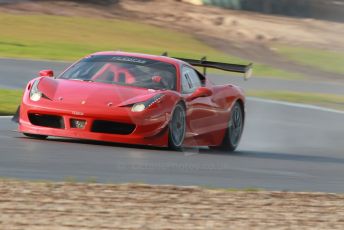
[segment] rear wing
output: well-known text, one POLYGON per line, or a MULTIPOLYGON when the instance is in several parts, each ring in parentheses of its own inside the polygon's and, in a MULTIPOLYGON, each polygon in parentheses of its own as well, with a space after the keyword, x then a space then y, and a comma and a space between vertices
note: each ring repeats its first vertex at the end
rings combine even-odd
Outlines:
POLYGON ((199 60, 183 58, 175 58, 181 60, 188 63, 193 66, 204 67, 204 74, 206 74, 206 68, 211 68, 218 69, 226 71, 241 73, 244 73, 244 79, 246 80, 252 76, 252 70, 253 64, 251 63, 247 65, 234 64, 230 63, 223 63, 219 62, 207 61, 205 57, 199 60))
MULTIPOLYGON (((206 60, 206 57, 204 57, 199 60, 183 58, 173 57, 174 58, 185 62, 188 63, 193 66, 203 67, 204 68, 203 73, 204 71, 204 75, 206 75, 206 68, 211 68, 218 69, 226 71, 241 73, 244 73, 244 79, 246 80, 251 77, 253 72, 252 67, 253 69, 253 64, 251 63, 247 65, 234 64, 230 63, 225 63, 209 61, 206 60)), ((168 56, 168 52, 164 52, 161 56, 168 56)))

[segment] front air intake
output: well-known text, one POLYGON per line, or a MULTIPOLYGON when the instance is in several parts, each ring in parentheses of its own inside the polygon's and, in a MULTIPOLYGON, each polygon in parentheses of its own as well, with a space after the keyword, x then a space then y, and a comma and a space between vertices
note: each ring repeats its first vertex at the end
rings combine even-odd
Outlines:
POLYGON ((117 134, 126 135, 131 134, 134 130, 135 129, 135 125, 133 124, 129 124, 116 122, 110 121, 99 120, 95 120, 93 123, 91 130, 91 132, 102 133, 113 134, 117 134))
POLYGON ((64 122, 62 117, 60 116, 50 115, 33 113, 29 113, 28 115, 30 123, 37 126, 48 127, 53 128, 64 129, 64 122))

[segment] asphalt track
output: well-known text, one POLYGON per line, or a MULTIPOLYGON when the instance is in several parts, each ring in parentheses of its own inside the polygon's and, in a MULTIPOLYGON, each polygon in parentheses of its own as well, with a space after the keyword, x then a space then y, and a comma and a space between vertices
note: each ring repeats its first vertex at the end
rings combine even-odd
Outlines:
MULTIPOLYGON (((273 190, 344 192, 344 114, 336 111, 331 111, 285 103, 281 103, 249 99, 247 104, 248 110, 247 120, 244 133, 240 147, 236 153, 227 153, 212 151, 205 148, 190 148, 180 152, 169 151, 162 148, 154 148, 65 139, 51 138, 47 140, 39 140, 27 138, 16 132, 16 124, 11 122, 9 117, 0 117, 0 177, 11 177, 27 179, 41 179, 64 180, 71 178, 81 181, 96 180, 100 182, 113 183, 139 182, 157 184, 200 185, 209 187, 252 188, 260 188, 273 190)), ((21 87, 40 69, 51 67, 59 71, 65 67, 66 63, 5 60, 0 60, 0 85, 9 88, 16 88, 21 87)))

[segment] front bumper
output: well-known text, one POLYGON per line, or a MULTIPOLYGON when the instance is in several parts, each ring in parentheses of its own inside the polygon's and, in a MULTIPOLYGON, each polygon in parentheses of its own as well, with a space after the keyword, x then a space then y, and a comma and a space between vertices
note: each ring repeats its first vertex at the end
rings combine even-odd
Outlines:
POLYGON ((168 112, 159 110, 149 111, 145 111, 142 113, 135 113, 131 112, 130 108, 123 107, 113 108, 92 108, 86 107, 82 109, 75 109, 75 106, 69 105, 59 105, 55 102, 46 100, 38 102, 33 102, 28 99, 24 99, 20 107, 19 126, 19 131, 23 133, 72 138, 111 142, 143 145, 158 146, 164 147, 168 145, 168 124, 169 116, 168 112), (96 121, 116 122, 122 124, 127 124, 135 128, 124 134, 103 133, 93 127, 96 121), (60 125, 51 125, 44 123, 33 122, 32 115, 41 116, 54 116, 59 117, 60 121, 60 125), (77 128, 71 123, 72 119, 85 121, 85 125, 81 128, 77 128))

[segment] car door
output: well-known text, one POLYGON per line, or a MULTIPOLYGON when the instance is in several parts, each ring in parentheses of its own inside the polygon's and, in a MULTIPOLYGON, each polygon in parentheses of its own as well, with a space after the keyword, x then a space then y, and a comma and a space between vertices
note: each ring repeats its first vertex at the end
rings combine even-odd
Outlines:
MULTIPOLYGON (((186 111, 188 130, 187 136, 195 136, 207 133, 212 125, 214 121, 214 116, 216 116, 216 106, 213 102, 211 96, 206 97, 199 97, 189 101, 186 100, 187 111, 186 111)), ((188 98, 196 89, 203 86, 200 77, 196 71, 192 68, 186 65, 182 67, 181 87, 184 98, 188 98)))

